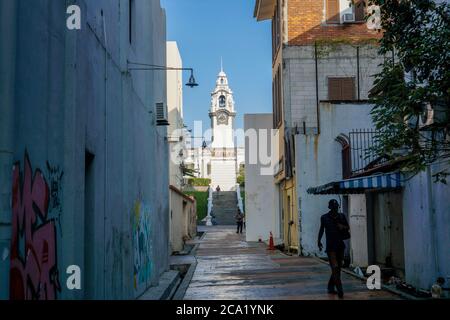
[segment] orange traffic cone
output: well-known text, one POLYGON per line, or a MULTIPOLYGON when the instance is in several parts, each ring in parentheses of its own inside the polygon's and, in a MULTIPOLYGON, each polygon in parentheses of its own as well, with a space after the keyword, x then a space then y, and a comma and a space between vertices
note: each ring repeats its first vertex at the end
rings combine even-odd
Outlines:
POLYGON ((274 241, 272 232, 270 232, 269 246, 268 250, 275 250, 274 243, 274 241))

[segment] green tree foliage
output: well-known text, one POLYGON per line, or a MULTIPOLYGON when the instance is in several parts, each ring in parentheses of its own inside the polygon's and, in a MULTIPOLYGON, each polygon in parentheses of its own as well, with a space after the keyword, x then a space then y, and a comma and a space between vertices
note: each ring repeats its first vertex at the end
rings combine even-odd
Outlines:
MULTIPOLYGON (((378 133, 376 137, 377 143, 373 150, 384 157, 404 160, 401 165, 403 169, 416 173, 422 170, 428 165, 438 160, 450 163, 449 119, 450 99, 450 4, 444 2, 440 3, 430 0, 369 0, 367 5, 379 5, 381 14, 381 31, 383 35, 380 41, 379 53, 386 57, 380 72, 375 77, 374 86, 370 93, 370 99, 374 105, 372 116, 378 133), (434 111, 436 122, 425 129, 423 123, 431 107, 434 111)), ((444 170, 436 175, 436 178, 444 182, 448 172, 444 170)), ((368 12, 369 16, 374 12, 368 12)))
POLYGON ((188 180, 188 184, 194 186, 205 186, 205 187, 210 185, 211 183, 211 179, 205 178, 191 178, 188 180))
POLYGON ((207 214, 208 198, 209 194, 208 192, 196 191, 187 191, 189 192, 184 192, 188 195, 192 196, 196 199, 197 209, 197 218, 199 222, 207 216, 207 214))
POLYGON ((241 187, 245 187, 245 166, 243 165, 241 165, 239 169, 239 172, 237 178, 237 182, 241 187))

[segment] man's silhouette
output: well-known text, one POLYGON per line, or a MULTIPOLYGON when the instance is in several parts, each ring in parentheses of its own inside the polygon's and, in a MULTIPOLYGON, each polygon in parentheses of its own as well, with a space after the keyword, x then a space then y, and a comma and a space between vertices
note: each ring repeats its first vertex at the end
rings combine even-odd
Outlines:
POLYGON ((318 245, 320 252, 323 247, 321 241, 324 231, 326 235, 326 250, 329 260, 329 262, 332 272, 328 285, 328 293, 332 294, 337 293, 339 297, 343 299, 343 291, 341 279, 341 270, 344 257, 345 244, 344 244, 343 240, 349 238, 349 226, 345 217, 343 214, 339 213, 339 204, 336 199, 331 199, 328 207, 330 210, 328 213, 321 216, 321 224, 318 239, 318 245), (335 290, 336 287, 337 292, 335 290))

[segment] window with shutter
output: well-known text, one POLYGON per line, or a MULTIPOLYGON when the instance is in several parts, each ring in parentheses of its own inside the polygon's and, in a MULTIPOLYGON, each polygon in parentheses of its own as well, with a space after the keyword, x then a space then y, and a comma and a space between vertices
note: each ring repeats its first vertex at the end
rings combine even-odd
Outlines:
POLYGON ((272 19, 272 46, 273 60, 275 60, 276 56, 276 54, 280 46, 281 42, 281 19, 280 15, 281 13, 280 8, 280 4, 279 0, 277 0, 275 7, 275 10, 274 15, 272 19))
POLYGON ((279 66, 278 68, 273 81, 273 121, 274 129, 275 129, 279 128, 282 122, 282 92, 281 73, 281 69, 279 66))
POLYGON ((328 99, 332 101, 348 101, 355 100, 355 77, 345 77, 333 78, 329 77, 328 80, 328 99))
POLYGON ((341 100, 341 85, 340 78, 329 78, 328 83, 328 99, 331 100, 341 100))
POLYGON ((339 0, 326 0, 327 21, 327 23, 340 23, 340 13, 339 0))
POLYGON ((355 79, 353 78, 343 78, 342 81, 342 88, 341 90, 342 100, 354 100, 355 98, 355 79))
POLYGON ((278 90, 277 97, 278 98, 277 105, 277 111, 278 115, 277 120, 277 129, 281 125, 283 117, 282 112, 283 112, 282 105, 282 87, 281 70, 281 66, 278 66, 277 75, 277 92, 278 90))
POLYGON ((276 97, 275 84, 275 80, 274 78, 272 85, 272 96, 273 102, 272 106, 273 122, 273 127, 275 130, 276 126, 276 118, 275 120, 276 114, 276 97))

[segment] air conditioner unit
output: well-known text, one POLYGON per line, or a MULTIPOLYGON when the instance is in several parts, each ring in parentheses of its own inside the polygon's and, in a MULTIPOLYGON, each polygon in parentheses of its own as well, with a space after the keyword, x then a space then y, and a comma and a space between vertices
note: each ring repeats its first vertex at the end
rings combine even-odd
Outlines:
POLYGON ((164 104, 165 103, 156 103, 156 120, 157 126, 168 126, 169 124, 168 120, 167 109, 164 104))
POLYGON ((345 13, 343 16, 343 23, 351 23, 355 22, 355 14, 353 13, 345 13))
POLYGON ((432 127, 438 127, 445 126, 446 123, 448 123, 448 118, 449 114, 445 104, 439 103, 433 106, 428 104, 424 107, 419 117, 419 126, 420 130, 426 130, 432 127))
POLYGON ((434 122, 434 111, 432 107, 428 104, 421 113, 419 117, 419 126, 421 129, 428 126, 432 125, 434 122))

